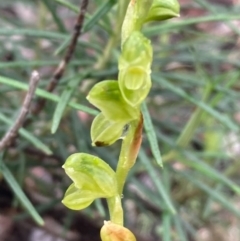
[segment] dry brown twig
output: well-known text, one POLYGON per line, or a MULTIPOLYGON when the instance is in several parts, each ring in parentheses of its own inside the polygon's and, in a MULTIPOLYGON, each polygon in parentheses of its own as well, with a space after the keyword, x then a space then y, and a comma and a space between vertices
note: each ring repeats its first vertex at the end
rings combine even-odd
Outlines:
POLYGON ((37 86, 40 79, 39 74, 37 71, 33 71, 30 78, 29 88, 24 100, 21 111, 20 111, 19 115, 16 120, 14 124, 7 132, 0 142, 0 151, 1 151, 10 144, 11 144, 14 139, 16 136, 18 131, 21 127, 22 126, 30 107, 31 101, 34 94, 37 86))
MULTIPOLYGON (((65 70, 73 55, 74 51, 75 50, 78 38, 80 36, 83 25, 85 15, 87 7, 89 0, 81 0, 80 10, 76 23, 74 27, 74 31, 69 45, 64 57, 54 72, 49 84, 46 89, 48 92, 52 92, 55 88, 63 75, 65 70)), ((44 108, 46 101, 47 100, 40 98, 37 103, 35 107, 32 111, 33 114, 37 114, 44 108)))

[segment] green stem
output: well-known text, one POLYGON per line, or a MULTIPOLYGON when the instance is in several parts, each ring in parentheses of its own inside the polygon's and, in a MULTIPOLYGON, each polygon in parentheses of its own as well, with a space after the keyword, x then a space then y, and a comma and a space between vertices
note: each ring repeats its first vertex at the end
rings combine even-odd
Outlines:
POLYGON ((108 205, 110 215, 110 219, 113 223, 118 224, 122 226, 123 226, 123 212, 121 203, 121 199, 120 195, 116 195, 118 196, 112 197, 107 199, 107 203, 108 205))
MULTIPOLYGON (((179 147, 183 148, 187 146, 192 138, 193 135, 196 129, 201 121, 202 113, 203 115, 204 111, 201 107, 198 107, 191 116, 191 117, 185 126, 179 137, 176 142, 177 147, 179 147)), ((166 154, 162 157, 163 162, 166 162, 170 161, 175 158, 178 152, 175 150, 173 150, 166 154)), ((207 84, 203 93, 202 101, 205 102, 208 98, 212 90, 212 86, 211 84, 207 84)))
POLYGON ((122 195, 124 185, 129 171, 134 164, 136 160, 138 154, 142 139, 142 135, 143 121, 142 114, 138 119, 131 122, 130 125, 127 136, 123 139, 122 145, 121 149, 118 163, 116 173, 116 175, 118 183, 118 187, 119 195, 122 195))

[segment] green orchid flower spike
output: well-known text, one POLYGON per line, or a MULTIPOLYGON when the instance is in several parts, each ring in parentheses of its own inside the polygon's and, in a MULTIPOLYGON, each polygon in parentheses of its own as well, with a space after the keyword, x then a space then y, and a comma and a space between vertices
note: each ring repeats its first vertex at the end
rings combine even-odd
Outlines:
POLYGON ((147 16, 145 20, 145 22, 156 21, 161 21, 169 19, 175 17, 179 17, 180 8, 179 4, 177 0, 154 0, 152 5, 147 16))
POLYGON ((98 157, 83 153, 77 153, 72 155, 68 158, 63 166, 67 175, 71 178, 73 182, 68 189, 65 194, 63 201, 62 201, 64 205, 71 209, 76 209, 80 210, 88 206, 97 198, 109 198, 118 195, 116 175, 115 172, 111 169, 109 165, 98 157))
MULTIPOLYGON (((100 233, 102 241, 136 241, 135 237, 131 231, 124 227, 124 218, 121 199, 128 173, 135 163, 140 149, 142 140, 143 118, 140 109, 142 102, 146 99, 151 87, 151 67, 153 51, 150 40, 145 37, 141 32, 142 26, 144 22, 165 20, 179 15, 179 3, 175 0, 130 0, 127 10, 121 9, 120 13, 127 12, 122 25, 121 38, 121 43, 122 51, 119 58, 118 65, 119 70, 118 77, 118 81, 114 80, 106 80, 96 84, 90 91, 87 97, 88 101, 101 111, 92 122, 91 131, 92 146, 105 146, 110 145, 122 138, 122 145, 115 173, 109 165, 99 158, 85 153, 77 153, 70 156, 66 161, 63 167, 73 182, 66 191, 63 202, 68 208, 78 210, 88 207, 96 198, 106 198, 111 221, 105 221, 100 233)), ((127 5, 119 0, 119 7, 127 5)))
POLYGON ((119 87, 122 95, 124 99, 130 106, 137 107, 139 106, 149 93, 151 86, 151 80, 150 76, 151 72, 152 54, 152 49, 150 40, 143 36, 141 32, 135 30, 126 41, 123 46, 122 53, 119 59, 119 87))

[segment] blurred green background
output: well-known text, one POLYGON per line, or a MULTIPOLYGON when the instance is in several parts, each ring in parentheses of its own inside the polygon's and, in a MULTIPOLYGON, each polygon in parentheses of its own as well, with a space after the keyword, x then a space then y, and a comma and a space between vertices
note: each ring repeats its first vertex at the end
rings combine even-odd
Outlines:
MULTIPOLYGON (((146 25, 143 32, 152 42, 154 50, 153 72, 152 76, 153 86, 143 109, 145 117, 149 114, 151 118, 146 120, 142 148, 136 164, 129 175, 122 200, 125 211, 125 225, 136 234, 137 240, 144 241, 240 241, 240 142, 239 138, 240 108, 240 29, 240 2, 236 0, 181 0, 181 17, 160 23, 146 25), (164 168, 159 167, 156 161, 160 159, 159 152, 164 163, 164 168)), ((84 152, 99 156, 115 169, 120 148, 120 141, 111 147, 97 148, 91 146, 90 133, 91 122, 97 111, 85 100, 89 90, 97 82, 107 79, 117 79, 117 63, 120 50, 119 42, 106 54, 106 46, 116 30, 116 0, 100 0, 90 1, 84 24, 83 32, 78 41, 76 51, 54 93, 47 93, 45 89, 63 55, 73 31, 80 4, 78 0, 9 0, 0 2, 0 138, 4 135, 14 121, 21 107, 32 71, 37 70, 41 77, 34 103, 40 96, 47 100, 45 107, 38 115, 29 115, 27 125, 21 130, 17 139, 0 156, 0 241, 76 240, 87 241, 100 240, 99 231, 103 221, 108 219, 108 212, 105 200, 99 200, 83 211, 70 211, 60 203, 64 193, 70 182, 61 167, 68 156, 73 153, 84 152), (99 61, 104 62, 99 69, 94 68, 99 61), (46 222, 44 226, 38 226, 42 219, 46 222), (53 127, 57 132, 50 134, 53 127)))

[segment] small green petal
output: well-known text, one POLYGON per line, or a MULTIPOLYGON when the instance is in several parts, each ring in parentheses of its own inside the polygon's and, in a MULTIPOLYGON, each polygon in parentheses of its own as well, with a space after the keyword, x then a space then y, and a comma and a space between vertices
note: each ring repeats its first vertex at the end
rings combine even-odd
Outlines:
POLYGON ((125 16, 124 21, 122 25, 122 37, 121 35, 122 44, 120 45, 124 46, 123 45, 130 35, 135 31, 141 31, 144 21, 152 5, 153 0, 137 0, 133 1, 129 1, 129 3, 125 16))
POLYGON ((138 31, 134 31, 125 42, 122 49, 122 53, 119 60, 119 69, 126 68, 129 64, 134 65, 148 66, 148 69, 152 61, 152 50, 151 41, 145 37, 142 33, 138 31))
POLYGON ((115 122, 108 120, 101 112, 100 114, 96 116, 92 123, 91 130, 91 134, 92 144, 95 146, 107 146, 112 144, 121 138, 123 130, 123 129, 126 123, 124 122, 115 122))
POLYGON ((130 90, 136 90, 140 88, 141 88, 144 83, 145 78, 146 80, 147 75, 144 69, 140 67, 134 67, 136 66, 131 67, 131 66, 125 71, 126 78, 123 77, 125 82, 125 87, 130 90), (129 81, 126 80, 128 76, 132 79, 129 81))
POLYGON ((126 123, 138 117, 140 112, 139 108, 134 108, 128 105, 123 98, 120 91, 119 86, 117 81, 111 80, 106 80, 97 84, 91 89, 87 98, 89 101, 91 103, 101 110, 104 116, 110 121, 117 122, 126 123))
POLYGON ((96 196, 93 196, 91 192, 89 191, 83 191, 77 188, 76 188, 74 184, 71 184, 67 190, 65 194, 64 198, 62 201, 63 204, 70 209, 76 210, 80 210, 85 208, 89 206, 96 198, 96 196))
POLYGON ((145 100, 151 88, 152 84, 150 77, 146 72, 142 71, 141 73, 140 70, 137 74, 132 72, 128 72, 128 70, 124 71, 119 72, 119 86, 122 92, 122 94, 126 102, 133 107, 138 106, 145 100))
POLYGON ((121 91, 123 97, 126 102, 132 107, 137 108, 141 104, 148 94, 150 90, 151 86, 151 81, 150 76, 151 70, 150 68, 152 60, 152 51, 151 42, 146 38, 145 38, 141 32, 135 31, 130 36, 126 41, 123 46, 123 50, 121 55, 119 59, 119 87, 121 91))

